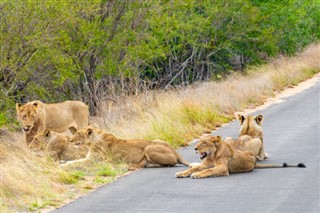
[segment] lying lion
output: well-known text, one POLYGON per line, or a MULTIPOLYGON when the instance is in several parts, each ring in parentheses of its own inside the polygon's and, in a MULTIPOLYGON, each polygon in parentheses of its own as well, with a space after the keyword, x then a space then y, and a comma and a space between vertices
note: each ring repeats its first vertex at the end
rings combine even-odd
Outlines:
POLYGON ((46 129, 39 132, 28 146, 31 150, 36 152, 43 151, 44 151, 55 160, 72 160, 81 158, 85 157, 88 150, 86 147, 80 147, 76 148, 73 144, 70 143, 71 138, 69 136, 52 131, 50 129, 46 129))
POLYGON ((250 115, 246 116, 246 117, 240 114, 238 114, 238 118, 241 126, 239 132, 239 136, 237 140, 235 141, 230 137, 226 138, 225 141, 226 142, 231 145, 236 149, 243 151, 252 151, 256 157, 258 161, 262 161, 268 158, 268 154, 264 152, 263 141, 263 133, 261 125, 263 120, 263 116, 262 115, 254 116, 250 115))
POLYGON ((179 163, 187 166, 190 164, 185 160, 166 142, 158 140, 151 141, 149 140, 130 140, 118 139, 113 135, 105 132, 99 129, 91 127, 87 127, 77 131, 74 135, 71 141, 75 144, 79 145, 84 143, 89 147, 89 151, 85 159, 83 159, 67 162, 67 165, 77 162, 82 162, 88 160, 94 152, 99 152, 103 151, 111 153, 114 157, 119 157, 129 164, 129 170, 134 170, 139 168, 148 167, 173 166, 179 163))
POLYGON ((203 163, 193 166, 185 171, 177 172, 175 176, 178 178, 182 178, 191 176, 191 178, 204 178, 214 176, 227 176, 231 173, 249 172, 256 168, 272 168, 295 167, 305 167, 305 165, 301 163, 297 165, 288 165, 284 162, 282 165, 268 164, 256 164, 256 159, 253 153, 249 151, 242 151, 233 149, 232 146, 221 140, 221 136, 214 136, 210 135, 201 139, 199 143, 196 145, 195 149, 197 153, 200 153, 200 157, 203 163))
POLYGON ((85 127, 89 124, 89 112, 88 107, 85 103, 78 101, 66 101, 61 103, 49 104, 45 104, 42 102, 37 100, 35 101, 29 102, 23 105, 19 103, 16 104, 17 117, 23 128, 27 145, 29 145, 37 133, 47 128, 60 133, 67 131, 71 126, 77 129, 85 127))

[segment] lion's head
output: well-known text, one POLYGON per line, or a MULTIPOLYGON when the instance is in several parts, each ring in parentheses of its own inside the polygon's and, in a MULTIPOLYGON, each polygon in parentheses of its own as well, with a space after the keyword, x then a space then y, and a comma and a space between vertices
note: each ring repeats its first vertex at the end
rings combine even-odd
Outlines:
POLYGON ((50 129, 46 129, 46 130, 39 131, 32 141, 28 146, 31 150, 35 151, 44 150, 47 144, 49 139, 51 136, 51 131, 50 129))
POLYGON ((246 135, 256 138, 256 137, 261 139, 262 141, 262 136, 263 134, 261 124, 262 126, 263 117, 262 115, 254 116, 250 115, 244 116, 240 114, 238 114, 238 118, 241 126, 239 132, 239 136, 246 135))
POLYGON ((216 136, 208 135, 201 139, 200 141, 195 147, 196 152, 200 154, 200 159, 202 160, 206 158, 208 156, 213 156, 215 153, 217 149, 217 147, 221 142, 221 136, 216 136))
POLYGON ((76 145, 80 145, 82 144, 89 145, 93 138, 93 129, 91 127, 87 127, 82 129, 81 129, 75 132, 71 140, 71 144, 72 143, 76 145))
POLYGON ((35 125, 39 118, 39 114, 38 112, 39 108, 39 104, 38 101, 33 101, 35 102, 30 102, 24 105, 23 105, 19 103, 16 104, 17 117, 19 121, 22 125, 23 129, 26 133, 30 132, 35 125))

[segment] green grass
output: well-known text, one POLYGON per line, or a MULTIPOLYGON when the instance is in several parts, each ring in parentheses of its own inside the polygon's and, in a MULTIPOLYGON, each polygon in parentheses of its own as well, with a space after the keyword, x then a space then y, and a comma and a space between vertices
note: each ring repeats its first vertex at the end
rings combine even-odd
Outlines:
POLYGON ((190 102, 186 102, 177 108, 173 108, 166 114, 157 119, 153 120, 151 127, 143 137, 143 138, 154 139, 160 139, 169 142, 172 146, 176 148, 187 145, 187 141, 188 141, 198 136, 204 132, 209 132, 218 127, 222 125, 220 124, 226 123, 232 120, 233 116, 221 112, 218 108, 211 105, 207 105, 203 106, 198 104, 193 104, 190 102))
POLYGON ((96 173, 97 176, 109 176, 113 177, 117 175, 118 173, 119 172, 110 166, 106 165, 107 166, 103 166, 100 168, 99 169, 96 173))
POLYGON ((208 106, 202 107, 201 105, 191 104, 186 104, 181 107, 182 118, 183 122, 187 124, 190 123, 193 125, 200 125, 206 128, 210 128, 214 129, 216 126, 220 126, 223 123, 229 122, 232 118, 230 115, 226 115, 222 112, 217 111, 214 106, 208 106))
POLYGON ((74 184, 78 182, 79 180, 83 179, 83 178, 85 175, 86 174, 82 171, 75 171, 69 172, 61 171, 59 175, 59 180, 61 183, 68 184, 74 184))
POLYGON ((45 208, 49 205, 50 205, 51 202, 47 200, 45 201, 40 198, 37 198, 35 202, 31 203, 30 207, 29 205, 29 210, 33 212, 38 210, 41 209, 45 208))

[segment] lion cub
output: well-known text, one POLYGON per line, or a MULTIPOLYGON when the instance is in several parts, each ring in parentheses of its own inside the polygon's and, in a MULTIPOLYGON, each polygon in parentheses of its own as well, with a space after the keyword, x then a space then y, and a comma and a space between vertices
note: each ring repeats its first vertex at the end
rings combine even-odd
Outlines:
POLYGON ((262 115, 254 116, 251 115, 245 116, 238 114, 238 119, 239 121, 241 126, 239 132, 239 137, 238 139, 234 141, 231 137, 226 138, 225 141, 229 144, 233 146, 233 148, 244 151, 252 151, 256 157, 258 161, 262 161, 268 158, 268 154, 264 152, 263 139, 263 133, 261 125, 263 120, 263 116, 262 115))
POLYGON ((190 164, 185 160, 166 142, 158 140, 151 141, 149 140, 130 140, 118 139, 113 135, 96 128, 91 127, 87 127, 77 131, 72 138, 71 142, 78 145, 85 144, 89 147, 89 151, 85 159, 67 162, 67 164, 71 164, 75 162, 82 162, 88 160, 92 154, 99 152, 106 153, 111 153, 114 157, 119 157, 129 164, 129 170, 133 170, 145 167, 173 166, 179 163, 187 166, 190 164))
POLYGON ((78 159, 84 157, 88 151, 89 150, 85 147, 80 147, 78 148, 74 147, 74 145, 70 143, 70 137, 66 135, 55 132, 49 129, 45 129, 37 133, 32 141, 28 146, 32 151, 46 151, 53 159, 58 160, 69 160, 78 159))
POLYGON ((305 165, 301 163, 297 165, 289 165, 285 163, 280 165, 274 164, 256 164, 256 159, 254 154, 250 151, 242 151, 233 149, 232 146, 221 140, 221 136, 214 136, 210 135, 201 139, 199 143, 195 147, 196 152, 200 154, 201 163, 190 168, 185 171, 177 172, 175 176, 178 178, 182 178, 191 176, 191 178, 204 178, 214 176, 227 176, 231 173, 249 172, 256 168, 272 168, 295 167, 305 167, 305 165))

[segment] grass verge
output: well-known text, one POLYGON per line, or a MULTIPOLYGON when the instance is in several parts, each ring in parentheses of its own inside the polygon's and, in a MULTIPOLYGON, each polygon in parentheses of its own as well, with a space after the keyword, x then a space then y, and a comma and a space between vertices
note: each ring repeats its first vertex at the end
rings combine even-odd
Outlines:
MULTIPOLYGON (((198 136, 204 132, 209 132, 234 118, 234 112, 243 110, 247 108, 252 108, 265 102, 267 98, 272 96, 288 87, 294 86, 320 72, 320 65, 318 61, 320 57, 320 44, 311 46, 302 53, 292 58, 280 58, 262 66, 249 68, 245 75, 233 74, 223 81, 202 83, 198 85, 176 90, 164 91, 148 91, 143 95, 128 97, 118 101, 119 104, 104 103, 99 117, 91 118, 95 125, 108 131, 121 138, 140 138, 159 139, 167 141, 175 147, 186 145, 188 140, 198 136)), ((127 166, 121 162, 103 161, 91 161, 63 169, 49 158, 37 156, 25 147, 22 135, 18 133, 12 133, 2 129, 0 133, 0 166, 1 170, 0 193, 0 212, 35 211, 59 206, 66 203, 80 195, 112 181, 127 172, 127 166)))

